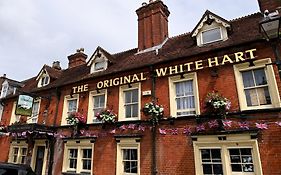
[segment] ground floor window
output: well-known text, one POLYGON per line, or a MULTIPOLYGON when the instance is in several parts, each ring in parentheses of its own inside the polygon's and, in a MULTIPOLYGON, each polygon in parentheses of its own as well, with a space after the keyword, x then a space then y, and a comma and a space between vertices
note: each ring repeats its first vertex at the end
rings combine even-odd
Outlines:
POLYGON ((201 136, 196 139, 198 140, 194 142, 194 149, 196 169, 196 175, 255 175, 262 174, 261 164, 260 160, 258 147, 257 140, 251 139, 249 135, 242 135, 238 136, 231 135, 225 136, 226 140, 221 140, 216 136, 201 136))
POLYGON ((74 141, 67 141, 65 144, 64 154, 63 171, 64 172, 78 173, 82 173, 91 174, 92 170, 93 158, 93 142, 92 144, 89 140, 81 142, 83 141, 78 142, 74 141))
POLYGON ((138 140, 139 139, 131 138, 124 138, 119 140, 118 139, 117 148, 117 164, 116 169, 117 175, 140 175, 140 144, 138 140))
POLYGON ((28 147, 26 143, 24 142, 12 142, 10 149, 9 160, 9 162, 19 164, 25 164, 26 162, 27 153, 28 147))

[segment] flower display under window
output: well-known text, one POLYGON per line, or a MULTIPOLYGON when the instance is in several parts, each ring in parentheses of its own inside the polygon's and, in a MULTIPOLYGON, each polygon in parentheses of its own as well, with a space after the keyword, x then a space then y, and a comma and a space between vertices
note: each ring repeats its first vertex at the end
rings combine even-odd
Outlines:
POLYGON ((100 112, 96 114, 96 118, 104 123, 114 123, 117 117, 117 115, 112 111, 114 110, 105 109, 100 112))
POLYGON ((148 103, 146 103, 143 108, 142 110, 143 112, 146 116, 150 116, 150 120, 152 123, 153 124, 157 124, 160 118, 163 117, 164 113, 164 108, 160 105, 158 105, 152 102, 148 103))
POLYGON ((86 124, 86 117, 82 114, 78 112, 71 112, 66 119, 68 124, 73 125, 86 124))
POLYGON ((206 98, 205 100, 206 110, 207 110, 206 112, 210 114, 222 115, 226 115, 227 111, 229 110, 231 106, 231 102, 226 98, 222 96, 219 93, 215 92, 210 92, 212 93, 208 93, 206 98))

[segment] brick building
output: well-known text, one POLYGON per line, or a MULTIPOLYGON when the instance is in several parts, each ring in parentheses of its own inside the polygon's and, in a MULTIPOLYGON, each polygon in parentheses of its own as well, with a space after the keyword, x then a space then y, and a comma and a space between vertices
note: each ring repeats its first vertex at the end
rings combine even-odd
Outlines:
MULTIPOLYGON (((68 56, 69 64, 67 69, 61 69, 59 62, 54 62, 52 66, 44 65, 36 76, 22 82, 18 82, 20 86, 13 93, 1 98, 1 103, 4 107, 2 117, 1 151, 0 161, 28 164, 39 174, 59 175, 80 174, 110 175, 117 174, 159 174, 163 175, 206 174, 234 174, 277 175, 281 174, 279 166, 281 159, 281 141, 280 96, 281 84, 274 53, 270 45, 262 36, 259 29, 259 23, 265 16, 260 12, 229 21, 207 10, 192 32, 173 37, 168 36, 168 17, 170 13, 167 6, 160 0, 145 3, 136 11, 138 18, 138 48, 114 54, 108 52, 99 46, 89 58, 81 48, 75 53, 68 56), (24 105, 19 105, 21 95, 27 101, 32 98, 32 108, 25 107, 31 111, 31 116, 21 114, 24 105), (162 106, 165 112, 162 116, 162 106)), ((276 15, 281 6, 281 0, 258 0, 262 12, 266 9, 276 15)), ((279 40, 276 47, 280 50, 279 40)))

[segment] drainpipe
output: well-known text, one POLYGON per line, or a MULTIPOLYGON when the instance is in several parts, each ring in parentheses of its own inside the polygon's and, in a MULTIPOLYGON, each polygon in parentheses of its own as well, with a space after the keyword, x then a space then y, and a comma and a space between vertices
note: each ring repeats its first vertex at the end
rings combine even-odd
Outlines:
MULTIPOLYGON (((151 174, 153 175, 157 175, 157 168, 156 151, 156 126, 155 122, 152 122, 152 157, 151 174)), ((155 90, 155 86, 156 82, 155 74, 152 64, 150 67, 151 80, 152 86, 151 84, 152 92, 152 101, 153 103, 156 102, 155 90)))
MULTIPOLYGON (((49 147, 50 153, 49 162, 48 171, 48 175, 52 175, 53 168, 54 156, 54 152, 56 139, 53 137, 49 139, 49 144, 50 142, 49 147)), ((61 92, 59 88, 56 88, 56 106, 54 119, 53 123, 53 127, 57 126, 56 125, 56 122, 58 114, 59 103, 61 95, 61 92)))

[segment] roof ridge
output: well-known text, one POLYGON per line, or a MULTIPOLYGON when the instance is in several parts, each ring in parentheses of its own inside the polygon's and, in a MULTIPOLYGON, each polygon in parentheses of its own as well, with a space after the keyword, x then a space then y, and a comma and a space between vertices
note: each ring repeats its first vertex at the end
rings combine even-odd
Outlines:
POLYGON ((229 20, 231 22, 233 22, 245 19, 246 18, 248 18, 258 14, 261 14, 261 12, 257 12, 243 16, 239 17, 229 20))
POLYGON ((132 51, 137 49, 138 48, 133 48, 131 49, 130 49, 123 51, 111 54, 115 56, 117 55, 124 54, 124 53, 132 51))

